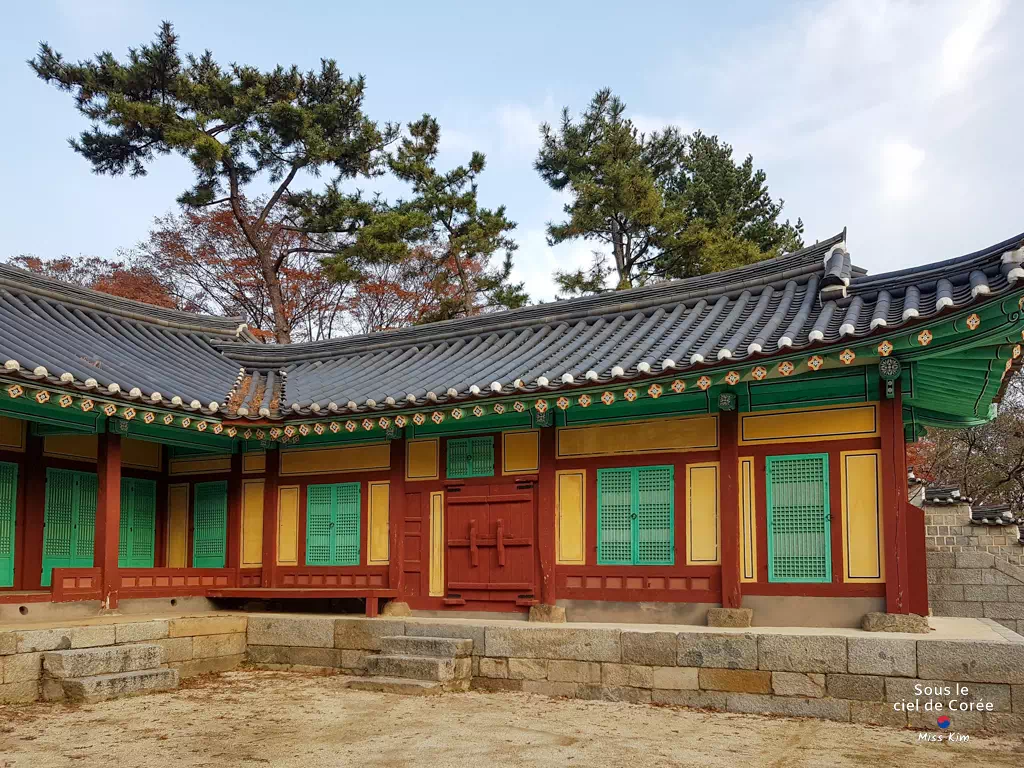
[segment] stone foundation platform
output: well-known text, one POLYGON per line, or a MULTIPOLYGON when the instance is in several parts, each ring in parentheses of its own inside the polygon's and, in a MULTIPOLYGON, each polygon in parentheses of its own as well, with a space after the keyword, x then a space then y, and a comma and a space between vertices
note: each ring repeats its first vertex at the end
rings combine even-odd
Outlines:
POLYGON ((6 702, 38 699, 42 651, 145 641, 164 646, 168 666, 179 670, 181 676, 230 669, 243 661, 267 669, 333 670, 352 675, 366 675, 385 638, 415 637, 472 639, 471 686, 478 690, 527 692, 560 697, 673 705, 746 713, 766 713, 901 727, 934 728, 938 714, 950 715, 956 732, 1021 732, 1024 728, 1024 637, 987 619, 932 618, 930 634, 874 633, 855 629, 749 628, 579 623, 555 624, 483 619, 431 619, 414 617, 364 617, 259 613, 170 618, 114 617, 75 627, 0 630, 1 699, 6 702), (939 712, 923 708, 930 699, 944 703, 939 712), (924 688, 949 688, 950 694, 929 695, 924 688))

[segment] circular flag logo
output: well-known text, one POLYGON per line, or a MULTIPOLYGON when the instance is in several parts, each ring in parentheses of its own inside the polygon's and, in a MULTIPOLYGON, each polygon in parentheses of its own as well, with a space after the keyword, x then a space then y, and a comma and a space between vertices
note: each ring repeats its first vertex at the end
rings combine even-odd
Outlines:
POLYGON ((941 716, 937 718, 937 724, 939 728, 944 730, 949 728, 951 723, 951 719, 947 716, 941 716))

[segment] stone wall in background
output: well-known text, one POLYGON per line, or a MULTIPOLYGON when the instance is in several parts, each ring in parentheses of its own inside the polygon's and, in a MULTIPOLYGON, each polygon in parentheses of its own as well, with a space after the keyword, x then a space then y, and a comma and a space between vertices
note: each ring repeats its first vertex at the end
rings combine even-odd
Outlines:
POLYGON ((991 554, 1011 564, 1024 567, 1024 547, 1019 542, 1019 527, 1014 525, 1000 526, 970 524, 971 508, 968 504, 950 505, 924 505, 926 550, 930 552, 982 552, 991 554))
POLYGON ((982 617, 991 619, 1019 633, 1024 632, 1024 568, 1008 563, 997 556, 984 552, 927 552, 930 609, 933 616, 982 617))

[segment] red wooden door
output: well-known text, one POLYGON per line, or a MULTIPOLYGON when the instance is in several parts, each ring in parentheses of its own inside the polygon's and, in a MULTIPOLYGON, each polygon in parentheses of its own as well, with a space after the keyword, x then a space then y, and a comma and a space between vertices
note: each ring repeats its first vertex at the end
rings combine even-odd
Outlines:
POLYGON ((488 485, 462 487, 459 491, 446 493, 448 566, 447 571, 447 591, 450 596, 459 595, 463 600, 511 602, 530 599, 534 595, 536 567, 535 536, 535 496, 533 486, 496 483, 488 485))

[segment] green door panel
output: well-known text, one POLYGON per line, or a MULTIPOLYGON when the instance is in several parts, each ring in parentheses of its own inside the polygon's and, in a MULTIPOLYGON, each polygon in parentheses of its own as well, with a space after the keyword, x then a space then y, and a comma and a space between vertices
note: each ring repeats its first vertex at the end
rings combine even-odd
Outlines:
POLYGON ((227 498, 228 485, 227 481, 196 483, 194 492, 193 529, 193 568, 223 568, 226 562, 227 498))
POLYGON ((47 472, 44 508, 44 530, 42 576, 42 586, 50 586, 53 567, 80 568, 93 568, 95 521, 97 502, 97 476, 92 473, 50 468, 47 472))
POLYGON ((766 457, 766 501, 767 509, 769 582, 829 583, 832 579, 828 463, 827 453, 766 457))
POLYGON ((155 543, 156 481, 133 478, 122 478, 121 489, 120 532, 118 565, 122 568, 150 568, 154 566, 155 543))
POLYGON ((360 521, 361 495, 360 482, 350 483, 311 485, 307 487, 306 536, 306 565, 326 565, 333 566, 358 565, 360 561, 360 521))
POLYGON ((15 534, 17 497, 18 465, 13 463, 0 462, 0 587, 11 587, 14 583, 15 534))
POLYGON ((598 565, 670 565, 674 563, 674 468, 670 466, 650 466, 644 467, 599 469, 597 477, 598 557, 598 565))

